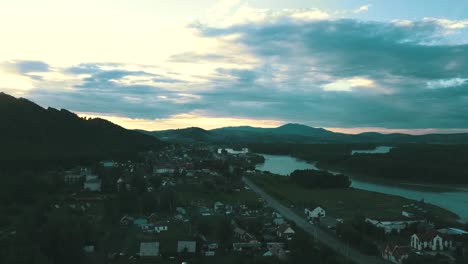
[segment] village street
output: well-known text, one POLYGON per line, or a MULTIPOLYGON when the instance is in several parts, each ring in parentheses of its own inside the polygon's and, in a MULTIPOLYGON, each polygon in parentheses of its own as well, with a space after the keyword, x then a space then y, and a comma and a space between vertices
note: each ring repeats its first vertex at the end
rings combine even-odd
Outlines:
POLYGON ((344 256, 347 256, 351 260, 359 264, 382 264, 389 263, 382 259, 374 256, 367 256, 350 247, 336 237, 309 223, 306 220, 303 216, 299 216, 296 212, 285 206, 269 195, 257 186, 250 180, 244 177, 242 181, 256 193, 267 201, 268 205, 284 216, 286 218, 296 223, 296 225, 304 230, 318 240, 344 256))

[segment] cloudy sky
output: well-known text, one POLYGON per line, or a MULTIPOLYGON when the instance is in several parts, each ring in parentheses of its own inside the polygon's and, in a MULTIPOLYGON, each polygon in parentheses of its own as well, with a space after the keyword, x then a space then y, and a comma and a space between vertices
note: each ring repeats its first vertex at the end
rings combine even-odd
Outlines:
POLYGON ((65 108, 85 116, 101 116, 125 127, 154 130, 195 126, 206 128, 245 125, 271 127, 291 122, 355 133, 362 131, 405 132, 415 133, 468 131, 468 1, 452 0, 249 0, 174 0, 170 1, 148 0, 0 0, 0 91, 29 99, 45 107, 65 108))

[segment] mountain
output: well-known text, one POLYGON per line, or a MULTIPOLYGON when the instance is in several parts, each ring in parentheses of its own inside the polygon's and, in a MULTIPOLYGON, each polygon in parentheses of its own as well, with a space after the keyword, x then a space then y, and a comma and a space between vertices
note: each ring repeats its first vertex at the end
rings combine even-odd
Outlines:
POLYGON ((23 163, 23 165, 31 163, 46 163, 52 161, 87 160, 101 158, 111 158, 129 155, 139 151, 161 147, 163 143, 156 138, 133 131, 127 130, 108 121, 99 118, 93 119, 80 118, 75 114, 64 109, 59 110, 52 108, 45 109, 34 103, 22 98, 18 99, 4 93, 0 93, 0 162, 4 164, 23 163))
POLYGON ((210 132, 206 130, 196 127, 189 127, 191 128, 179 129, 175 129, 160 131, 155 131, 151 132, 140 130, 139 131, 149 135, 154 136, 162 140, 167 141, 187 142, 204 141, 210 141, 214 140, 214 135, 210 132))
POLYGON ((273 128, 262 128, 247 126, 227 127, 210 130, 204 130, 200 128, 193 128, 147 132, 146 133, 160 138, 166 141, 191 142, 201 142, 199 141, 222 143, 290 143, 303 144, 326 143, 363 143, 386 144, 419 143, 448 144, 468 144, 468 133, 452 134, 440 134, 412 135, 396 133, 390 134, 384 134, 372 132, 368 132, 359 134, 346 134, 333 132, 322 128, 316 128, 298 124, 286 124, 279 127, 273 128))

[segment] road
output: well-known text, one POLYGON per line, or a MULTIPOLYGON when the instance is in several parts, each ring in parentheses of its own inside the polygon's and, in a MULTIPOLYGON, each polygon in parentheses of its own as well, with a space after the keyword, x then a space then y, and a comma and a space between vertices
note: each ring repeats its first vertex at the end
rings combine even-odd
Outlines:
POLYGON ((365 255, 350 247, 336 237, 315 226, 308 223, 305 218, 299 215, 289 208, 283 205, 256 185, 249 179, 244 177, 242 181, 256 193, 265 199, 270 207, 274 208, 278 212, 291 221, 295 222, 297 226, 301 228, 319 241, 328 246, 337 252, 347 257, 354 262, 360 264, 386 264, 390 263, 378 257, 365 255))

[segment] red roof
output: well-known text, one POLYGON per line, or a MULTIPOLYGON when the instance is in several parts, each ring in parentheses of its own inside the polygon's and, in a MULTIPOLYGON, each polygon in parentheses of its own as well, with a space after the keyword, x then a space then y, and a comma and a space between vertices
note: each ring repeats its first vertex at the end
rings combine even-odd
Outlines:
POLYGON ((404 256, 408 254, 406 248, 403 248, 397 245, 394 245, 390 243, 391 244, 387 244, 385 251, 387 254, 392 256, 398 261, 404 256))
POLYGON ((430 242, 431 241, 437 236, 441 237, 444 240, 450 240, 449 236, 446 235, 438 232, 434 230, 421 234, 416 234, 420 241, 426 242, 430 242))

